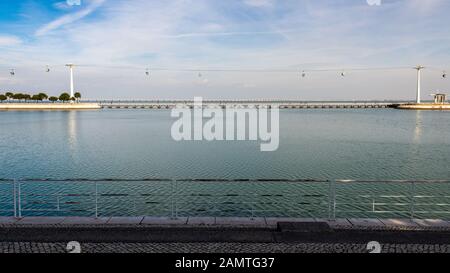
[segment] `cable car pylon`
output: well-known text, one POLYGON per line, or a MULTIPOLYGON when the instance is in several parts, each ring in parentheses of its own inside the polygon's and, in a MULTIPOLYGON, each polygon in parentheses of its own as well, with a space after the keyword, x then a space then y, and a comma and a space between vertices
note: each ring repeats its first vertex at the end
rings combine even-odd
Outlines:
POLYGON ((419 65, 414 68, 415 69, 417 70, 417 90, 416 99, 416 103, 419 104, 421 103, 421 71, 426 68, 425 67, 421 65, 419 65))

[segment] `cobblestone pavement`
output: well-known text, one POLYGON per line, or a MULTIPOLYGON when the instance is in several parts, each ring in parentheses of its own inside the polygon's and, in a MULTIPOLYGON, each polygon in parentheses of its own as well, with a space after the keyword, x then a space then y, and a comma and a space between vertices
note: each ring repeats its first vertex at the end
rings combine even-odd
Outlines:
MULTIPOLYGON (((81 245, 81 249, 82 253, 232 253, 334 253, 369 253, 364 244, 317 244, 313 243, 289 244, 277 244, 273 243, 263 244, 237 243, 86 243, 81 245)), ((66 243, 61 243, 5 242, 0 242, 0 253, 66 253, 66 243)), ((382 245, 382 253, 450 253, 450 245, 393 244, 382 245)))

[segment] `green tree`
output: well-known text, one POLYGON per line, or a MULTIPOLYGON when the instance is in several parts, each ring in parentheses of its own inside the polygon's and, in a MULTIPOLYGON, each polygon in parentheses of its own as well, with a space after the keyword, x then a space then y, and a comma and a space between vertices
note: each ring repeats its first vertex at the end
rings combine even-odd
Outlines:
POLYGON ((58 97, 52 96, 50 98, 49 96, 49 101, 53 102, 53 103, 57 101, 58 101, 58 97))
POLYGON ((16 100, 20 100, 24 99, 24 95, 21 93, 16 93, 11 97, 16 100))
POLYGON ((23 98, 25 101, 30 100, 31 100, 32 96, 31 98, 31 95, 27 94, 25 94, 24 93, 23 98))
POLYGON ((9 99, 12 99, 14 94, 10 92, 6 92, 5 96, 6 95, 9 99))
POLYGON ((42 101, 42 100, 41 96, 37 95, 33 95, 31 98, 31 100, 36 101, 42 101))
POLYGON ((8 97, 6 95, 0 94, 0 101, 2 101, 2 102, 8 99, 8 97))
POLYGON ((40 98, 40 100, 44 100, 48 99, 48 95, 44 93, 39 93, 38 95, 40 98))
POLYGON ((71 98, 69 94, 67 93, 62 93, 59 98, 60 101, 66 102, 71 100, 71 98))
POLYGON ((75 98, 78 102, 82 97, 82 96, 80 92, 76 92, 74 95, 75 98))

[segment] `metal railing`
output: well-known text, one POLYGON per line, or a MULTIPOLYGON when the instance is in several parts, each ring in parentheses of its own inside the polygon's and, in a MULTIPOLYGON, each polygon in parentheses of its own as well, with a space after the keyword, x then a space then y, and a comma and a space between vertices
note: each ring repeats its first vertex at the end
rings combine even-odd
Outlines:
POLYGON ((298 180, 123 180, 107 179, 105 180, 0 180, 0 215, 17 217, 30 216, 88 216, 92 217, 111 216, 164 216, 174 218, 189 216, 295 217, 336 219, 349 217, 368 218, 433 218, 450 219, 450 181, 360 181, 344 180, 322 181, 298 180))

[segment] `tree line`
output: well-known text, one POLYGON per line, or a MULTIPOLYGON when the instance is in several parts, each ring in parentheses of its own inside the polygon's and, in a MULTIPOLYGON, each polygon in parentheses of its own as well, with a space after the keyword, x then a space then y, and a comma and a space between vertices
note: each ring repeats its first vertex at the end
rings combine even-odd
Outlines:
POLYGON ((21 93, 17 93, 7 92, 4 94, 0 94, 0 101, 3 102, 8 100, 9 101, 23 101, 27 102, 32 101, 36 102, 41 101, 46 101, 55 102, 59 101, 63 102, 74 101, 79 101, 81 98, 81 93, 77 92, 74 95, 74 97, 71 97, 68 93, 64 92, 58 97, 54 96, 50 96, 50 97, 45 93, 41 93, 33 95, 21 93))

